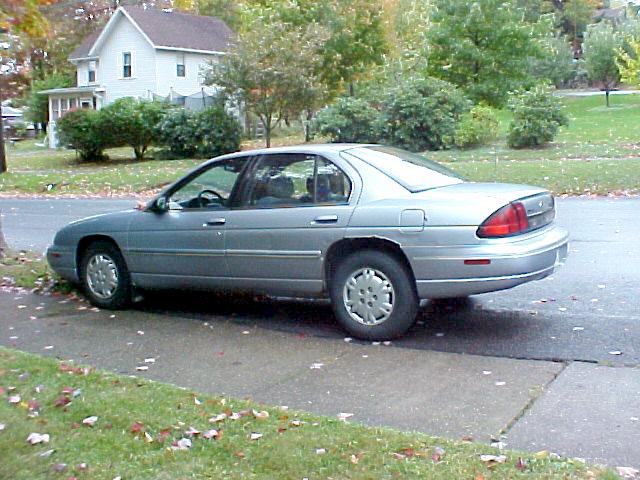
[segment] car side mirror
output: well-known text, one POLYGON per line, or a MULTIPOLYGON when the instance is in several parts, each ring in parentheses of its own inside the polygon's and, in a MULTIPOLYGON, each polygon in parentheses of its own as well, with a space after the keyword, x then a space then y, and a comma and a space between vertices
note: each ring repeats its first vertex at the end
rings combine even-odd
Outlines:
POLYGON ((169 210, 169 206, 166 197, 163 196, 158 198, 155 202, 154 206, 154 210, 158 212, 165 212, 169 210))

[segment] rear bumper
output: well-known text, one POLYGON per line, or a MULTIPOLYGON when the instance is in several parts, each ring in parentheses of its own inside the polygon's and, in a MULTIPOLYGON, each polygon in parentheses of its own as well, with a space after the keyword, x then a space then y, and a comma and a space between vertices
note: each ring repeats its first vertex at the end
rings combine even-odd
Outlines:
POLYGON ((55 272, 63 278, 72 282, 78 282, 79 280, 76 265, 75 249, 55 245, 51 245, 47 250, 46 254, 48 263, 55 272))
POLYGON ((552 274, 566 260, 568 253, 568 231, 554 226, 522 239, 501 239, 495 242, 487 241, 484 245, 469 247, 465 246, 449 249, 445 257, 441 254, 430 257, 423 252, 419 256, 414 254, 410 258, 415 274, 418 294, 420 298, 446 298, 472 295, 511 288, 530 281, 542 279, 552 274), (489 265, 465 265, 464 260, 490 259, 489 265))

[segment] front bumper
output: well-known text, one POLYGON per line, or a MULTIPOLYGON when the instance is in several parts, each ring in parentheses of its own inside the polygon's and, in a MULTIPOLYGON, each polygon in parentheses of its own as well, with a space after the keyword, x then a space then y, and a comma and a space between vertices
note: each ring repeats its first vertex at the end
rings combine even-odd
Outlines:
POLYGON ((55 245, 51 245, 47 250, 46 254, 48 263, 55 272, 63 278, 75 283, 79 282, 75 251, 73 248, 55 245))
POLYGON ((565 262, 568 254, 568 232, 561 228, 554 226, 520 239, 516 237, 494 241, 487 241, 481 245, 452 247, 445 252, 440 249, 432 255, 425 249, 413 249, 409 258, 414 270, 419 298, 450 298, 490 292, 511 288, 530 281, 542 279, 550 275, 565 262), (491 260, 489 265, 465 265, 464 260, 491 260))

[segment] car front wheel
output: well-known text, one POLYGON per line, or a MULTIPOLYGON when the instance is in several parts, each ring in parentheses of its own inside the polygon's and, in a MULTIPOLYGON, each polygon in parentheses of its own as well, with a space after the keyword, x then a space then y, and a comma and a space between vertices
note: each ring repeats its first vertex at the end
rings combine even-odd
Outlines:
POLYGON ((108 242, 95 242, 88 247, 84 253, 81 264, 81 278, 84 290, 91 303, 98 307, 109 309, 119 309, 124 307, 129 303, 131 295, 130 278, 124 259, 116 246, 108 242))
POLYGON ((352 253, 338 265, 330 282, 330 294, 334 311, 339 322, 349 333, 358 338, 368 340, 386 340, 399 337, 407 331, 414 323, 419 303, 412 277, 407 268, 392 255, 382 252, 370 250, 363 250, 352 253))

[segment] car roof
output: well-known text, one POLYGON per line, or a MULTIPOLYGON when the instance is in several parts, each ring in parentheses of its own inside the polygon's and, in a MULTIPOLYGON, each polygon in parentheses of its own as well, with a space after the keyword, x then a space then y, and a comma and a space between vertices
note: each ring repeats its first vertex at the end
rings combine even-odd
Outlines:
POLYGON ((211 160, 218 160, 238 157, 243 156, 251 156, 267 154, 292 153, 323 154, 321 153, 337 153, 354 148, 375 145, 373 144, 343 143, 331 143, 327 144, 302 144, 278 147, 256 149, 236 152, 218 157, 211 160))

